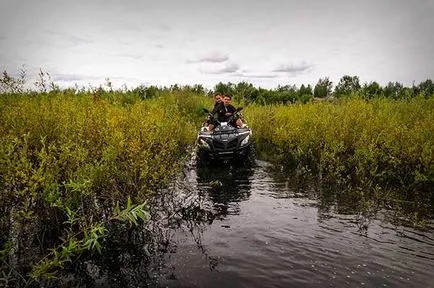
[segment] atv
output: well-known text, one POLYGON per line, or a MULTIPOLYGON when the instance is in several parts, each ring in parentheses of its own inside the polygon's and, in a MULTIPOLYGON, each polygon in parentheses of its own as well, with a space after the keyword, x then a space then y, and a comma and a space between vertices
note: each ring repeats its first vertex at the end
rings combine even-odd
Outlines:
POLYGON ((230 160, 249 160, 252 147, 252 130, 246 126, 242 128, 232 126, 230 123, 233 123, 235 119, 237 119, 242 108, 237 108, 235 113, 229 118, 227 122, 219 122, 208 110, 204 108, 204 110, 208 115, 210 122, 214 124, 214 129, 209 132, 205 122, 203 125, 197 136, 198 158, 202 163, 217 160, 229 161, 230 160))

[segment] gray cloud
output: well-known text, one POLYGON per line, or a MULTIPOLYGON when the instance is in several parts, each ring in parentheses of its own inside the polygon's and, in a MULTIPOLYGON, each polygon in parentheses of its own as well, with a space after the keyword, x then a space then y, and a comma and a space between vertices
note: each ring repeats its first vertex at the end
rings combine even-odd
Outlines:
POLYGON ((257 78, 268 79, 276 78, 279 76, 275 74, 257 74, 239 73, 235 73, 231 75, 244 78, 254 78, 259 79, 257 78))
POLYGON ((187 60, 187 63, 196 63, 200 62, 203 63, 207 62, 212 63, 220 63, 225 62, 229 60, 229 56, 227 54, 215 51, 204 56, 199 58, 196 60, 187 60))
POLYGON ((132 23, 127 20, 126 21, 124 20, 120 25, 116 25, 116 27, 114 28, 110 26, 105 26, 99 30, 104 33, 113 33, 114 29, 115 30, 123 32, 141 32, 143 28, 134 23, 132 23))
POLYGON ((70 87, 73 85, 90 85, 90 87, 106 86, 108 81, 111 83, 113 88, 118 89, 132 87, 136 87, 140 85, 149 85, 149 82, 144 82, 140 79, 132 77, 120 77, 112 76, 114 77, 106 76, 95 76, 80 74, 57 74, 52 76, 52 79, 55 84, 66 87, 70 87))
POLYGON ((76 46, 82 44, 87 44, 94 43, 92 42, 94 41, 83 38, 75 36, 65 32, 60 32, 49 30, 44 30, 43 32, 46 34, 60 38, 60 40, 61 40, 67 43, 68 46, 76 46))
POLYGON ((293 75, 297 75, 304 72, 309 70, 313 68, 313 64, 309 64, 303 61, 304 62, 298 63, 282 64, 278 66, 278 67, 272 70, 272 72, 281 72, 288 73, 293 75))
POLYGON ((166 32, 173 30, 171 29, 173 28, 168 25, 162 24, 160 24, 156 26, 156 29, 162 31, 168 31, 166 32))
POLYGON ((226 63, 224 67, 219 69, 201 70, 200 71, 205 74, 230 74, 238 71, 240 68, 238 64, 231 62, 230 63, 226 63))
POLYGON ((226 73, 231 73, 235 72, 239 70, 239 65, 235 63, 228 63, 225 67, 219 70, 218 69, 219 74, 226 73))
POLYGON ((131 54, 125 53, 121 53, 116 55, 119 56, 127 58, 131 58, 136 60, 141 59, 144 57, 142 54, 131 54))
POLYGON ((97 80, 104 79, 104 77, 100 77, 87 75, 79 74, 56 74, 52 76, 54 81, 67 82, 76 82, 93 80, 97 80))
POLYGON ((81 74, 57 73, 59 74, 50 73, 54 81, 69 82, 83 81, 104 80, 104 81, 107 79, 111 81, 114 80, 118 81, 133 80, 140 80, 140 79, 132 77, 114 76, 100 76, 81 74))
MULTIPOLYGON (((329 75, 331 80, 335 82, 344 74, 357 75, 365 81, 376 81, 382 84, 392 81, 400 81, 408 85, 432 77, 434 68, 429 64, 434 56, 434 34, 430 33, 434 24, 434 1, 421 0, 347 1, 293 1, 275 0, 272 5, 263 1, 169 1, 129 1, 127 6, 120 0, 79 1, 80 5, 70 1, 24 1, 3 0, 0 5, 0 66, 11 70, 23 63, 35 66, 62 67, 63 73, 87 73, 94 76, 108 74, 127 73, 162 83, 197 81, 212 85, 215 77, 206 77, 201 73, 218 74, 215 78, 250 77, 255 83, 268 82, 267 78, 281 79, 291 77, 291 81, 299 85, 303 82, 313 84, 323 75, 329 75), (145 55, 140 61, 151 60, 144 65, 131 65, 141 52, 145 55), (162 60, 154 64, 153 55, 162 60), (320 49, 311 43, 322 43, 320 49), (235 65, 230 62, 240 63, 241 68, 235 65)), ((71 76, 72 81, 79 80, 71 76)))

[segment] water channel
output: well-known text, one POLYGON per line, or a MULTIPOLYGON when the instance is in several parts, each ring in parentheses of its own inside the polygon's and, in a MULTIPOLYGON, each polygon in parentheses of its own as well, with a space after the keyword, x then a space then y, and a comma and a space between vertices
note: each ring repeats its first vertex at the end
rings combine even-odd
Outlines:
POLYGON ((399 220, 396 211, 373 205, 361 206, 355 203, 350 193, 337 193, 315 181, 305 182, 296 177, 289 176, 267 162, 256 160, 255 165, 203 168, 187 165, 181 180, 174 181, 172 186, 162 191, 150 204, 151 220, 139 229, 120 229, 118 234, 115 226, 111 228, 112 237, 107 240, 103 254, 73 262, 68 273, 59 281, 59 286, 68 287, 434 287, 434 221, 428 219, 422 228, 415 228, 399 220))
POLYGON ((180 188, 179 193, 195 194, 201 210, 212 216, 211 221, 201 220, 201 224, 183 224, 171 232, 170 240, 172 249, 162 257, 164 264, 153 274, 154 284, 159 287, 434 287, 434 237, 432 221, 428 223, 424 231, 397 224, 390 220, 391 211, 377 211, 370 213, 351 211, 352 203, 332 203, 325 205, 317 196, 322 193, 316 185, 299 185, 287 177, 275 172, 271 164, 259 161, 251 167, 222 167, 189 169, 185 178, 187 193, 180 188))

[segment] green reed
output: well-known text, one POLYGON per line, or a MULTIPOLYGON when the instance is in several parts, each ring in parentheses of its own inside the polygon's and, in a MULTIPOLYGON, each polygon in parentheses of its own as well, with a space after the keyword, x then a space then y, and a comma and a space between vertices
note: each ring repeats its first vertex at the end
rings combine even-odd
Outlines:
MULTIPOLYGON (((211 99, 188 89, 139 89, 124 91, 54 89, 50 92, 35 92, 0 94, 0 232, 0 267, 4 274, 0 276, 0 281, 23 285, 32 283, 44 284, 77 257, 86 253, 98 253, 104 249, 104 240, 112 234, 110 222, 123 223, 125 230, 148 219, 147 201, 179 171, 195 139, 199 123, 205 116, 201 108, 213 106, 211 99), (33 247, 31 252, 25 247, 33 247)), ((259 156, 282 165, 285 170, 301 175, 317 175, 322 182, 352 187, 356 194, 346 198, 367 205, 377 198, 395 209, 410 205, 415 219, 421 219, 421 215, 433 215, 434 198, 432 190, 434 179, 434 98, 417 97, 406 100, 376 99, 367 101, 358 98, 287 105, 250 106, 244 107, 244 113, 254 135, 256 150, 259 156)))
POLYGON ((340 100, 333 102, 324 101, 290 105, 250 106, 245 109, 245 114, 253 131, 258 153, 264 157, 282 165, 285 170, 303 174, 316 175, 324 182, 336 184, 347 187, 358 187, 359 194, 384 193, 376 196, 386 199, 388 207, 397 201, 413 206, 412 211, 416 214, 423 211, 426 215, 434 215, 434 194, 432 189, 434 182, 434 98, 417 97, 409 100, 375 99, 369 101, 358 98, 340 100))
POLYGON ((141 96, 130 92, 96 90, 92 92, 70 90, 45 93, 9 94, 0 95, 0 191, 1 269, 10 272, 9 278, 23 285, 31 281, 43 281, 56 275, 56 271, 69 263, 75 257, 87 251, 101 252, 103 239, 111 233, 107 230, 110 222, 119 221, 136 225, 147 219, 146 201, 160 188, 167 184, 171 177, 180 170, 191 146, 195 139, 200 107, 209 102, 209 98, 186 91, 163 92, 157 97, 142 100, 141 96), (36 253, 26 252, 26 247, 35 247, 34 243, 39 243, 35 249, 36 253), (19 272, 10 265, 13 261, 17 267, 24 267, 19 272))

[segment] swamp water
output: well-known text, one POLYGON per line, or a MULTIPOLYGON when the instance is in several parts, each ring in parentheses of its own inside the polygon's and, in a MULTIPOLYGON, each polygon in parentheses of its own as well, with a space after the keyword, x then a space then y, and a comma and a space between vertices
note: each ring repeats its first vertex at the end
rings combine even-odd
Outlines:
POLYGON ((106 240, 102 254, 84 255, 69 265, 54 285, 65 287, 434 287, 434 225, 432 219, 427 221, 424 229, 415 229, 396 220, 396 211, 370 207, 363 209, 354 203, 353 198, 337 196, 317 183, 307 184, 284 174, 267 162, 256 161, 254 165, 238 167, 228 166, 209 168, 203 168, 187 165, 183 179, 174 183, 168 190, 163 191, 149 203, 151 219, 142 228, 122 229, 111 227, 111 237, 106 240))
POLYGON ((393 219, 394 211, 356 211, 351 199, 336 201, 323 201, 329 197, 315 185, 300 185, 295 181, 275 171, 273 166, 265 162, 257 161, 253 167, 224 167, 191 169, 186 171, 185 186, 180 192, 195 196, 196 206, 190 213, 191 219, 171 231, 170 242, 171 249, 163 257, 163 264, 155 274, 150 273, 154 280, 153 285, 160 287, 434 287, 434 235, 433 222, 428 222, 423 232, 397 223, 393 219))

